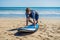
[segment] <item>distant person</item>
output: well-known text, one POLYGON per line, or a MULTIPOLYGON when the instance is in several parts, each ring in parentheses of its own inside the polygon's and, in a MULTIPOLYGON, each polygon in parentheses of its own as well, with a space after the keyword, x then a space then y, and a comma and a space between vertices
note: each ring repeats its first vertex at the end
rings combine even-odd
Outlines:
POLYGON ((38 23, 39 15, 35 10, 31 10, 30 8, 26 8, 26 27, 28 24, 28 22, 30 22, 35 25, 36 24, 38 23), (33 20, 33 21, 29 19, 32 18, 33 20))

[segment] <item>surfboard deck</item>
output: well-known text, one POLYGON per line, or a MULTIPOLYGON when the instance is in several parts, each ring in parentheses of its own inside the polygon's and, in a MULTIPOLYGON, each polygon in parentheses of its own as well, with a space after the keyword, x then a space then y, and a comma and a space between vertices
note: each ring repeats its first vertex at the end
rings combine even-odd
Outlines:
POLYGON ((39 26, 37 23, 35 26, 32 24, 21 28, 18 28, 18 32, 34 32, 38 30, 39 26))

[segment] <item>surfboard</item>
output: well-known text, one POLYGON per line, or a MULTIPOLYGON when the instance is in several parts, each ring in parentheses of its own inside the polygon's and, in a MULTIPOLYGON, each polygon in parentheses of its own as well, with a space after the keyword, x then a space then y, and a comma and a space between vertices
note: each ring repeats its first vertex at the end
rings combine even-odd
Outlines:
POLYGON ((21 28, 18 28, 18 32, 34 32, 38 30, 39 26, 37 23, 35 26, 32 24, 21 28))

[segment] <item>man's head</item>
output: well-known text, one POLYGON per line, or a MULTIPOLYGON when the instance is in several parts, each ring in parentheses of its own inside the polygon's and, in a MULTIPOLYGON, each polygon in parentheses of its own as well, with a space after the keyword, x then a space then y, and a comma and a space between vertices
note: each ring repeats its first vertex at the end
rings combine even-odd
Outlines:
POLYGON ((30 8, 26 8, 26 13, 30 14, 30 8))

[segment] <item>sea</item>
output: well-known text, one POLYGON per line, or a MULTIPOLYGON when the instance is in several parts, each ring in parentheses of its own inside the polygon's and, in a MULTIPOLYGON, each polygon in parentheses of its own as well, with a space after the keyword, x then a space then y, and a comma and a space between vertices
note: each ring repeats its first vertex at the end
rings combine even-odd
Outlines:
MULTIPOLYGON (((0 7, 0 18, 26 18, 25 15, 25 11, 27 7, 0 7)), ((28 7, 32 10, 34 10, 38 12, 39 16, 39 18, 59 18, 60 20, 60 7, 28 7)))

